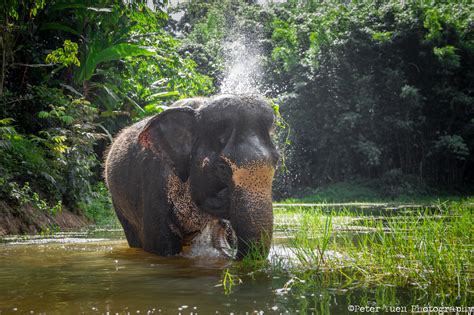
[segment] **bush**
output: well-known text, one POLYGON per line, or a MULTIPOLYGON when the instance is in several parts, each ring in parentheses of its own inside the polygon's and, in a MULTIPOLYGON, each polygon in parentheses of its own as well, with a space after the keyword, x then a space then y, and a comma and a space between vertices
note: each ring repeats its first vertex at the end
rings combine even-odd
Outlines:
POLYGON ((86 216, 88 218, 96 224, 100 226, 104 226, 115 227, 120 225, 113 209, 111 198, 109 194, 108 190, 105 185, 101 182, 96 185, 93 189, 93 197, 87 202, 81 202, 79 205, 80 208, 86 216))
POLYGON ((377 179, 371 182, 370 186, 378 190, 384 199, 408 198, 428 196, 432 191, 424 181, 418 177, 404 173, 399 169, 394 169, 387 172, 377 179))

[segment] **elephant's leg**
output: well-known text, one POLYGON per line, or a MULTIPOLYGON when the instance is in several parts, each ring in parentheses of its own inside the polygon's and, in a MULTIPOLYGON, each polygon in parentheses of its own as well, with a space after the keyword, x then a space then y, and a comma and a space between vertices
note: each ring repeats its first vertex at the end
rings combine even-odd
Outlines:
POLYGON ((147 211, 144 216, 143 228, 144 242, 143 246, 144 250, 150 252, 163 256, 178 255, 181 251, 183 238, 178 229, 171 221, 169 217, 158 214, 162 213, 157 208, 150 211, 147 211))
POLYGON ((135 229, 126 218, 122 215, 122 211, 121 209, 117 207, 116 203, 113 202, 113 205, 116 211, 117 216, 119 220, 123 227, 129 246, 132 247, 138 248, 142 247, 142 245, 138 234, 136 230, 135 229))

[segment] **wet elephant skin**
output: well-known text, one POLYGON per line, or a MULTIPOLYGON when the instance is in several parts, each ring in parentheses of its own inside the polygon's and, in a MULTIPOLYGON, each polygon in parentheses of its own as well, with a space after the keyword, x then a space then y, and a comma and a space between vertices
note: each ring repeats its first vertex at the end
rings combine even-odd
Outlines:
MULTIPOLYGON (((262 256, 267 254, 271 237, 273 221, 271 187, 278 154, 270 135, 274 121, 273 110, 263 98, 255 96, 222 95, 211 98, 196 98, 179 101, 160 114, 143 120, 123 130, 116 138, 107 155, 105 165, 105 177, 117 215, 124 229, 130 247, 140 247, 147 251, 162 255, 172 255, 180 253, 183 245, 188 244, 208 226, 213 231, 212 235, 221 235, 231 243, 237 243, 237 259, 247 255, 252 243, 258 243, 262 256), (229 233, 228 225, 235 233, 229 233)), ((219 244, 219 240, 212 243, 219 244)))

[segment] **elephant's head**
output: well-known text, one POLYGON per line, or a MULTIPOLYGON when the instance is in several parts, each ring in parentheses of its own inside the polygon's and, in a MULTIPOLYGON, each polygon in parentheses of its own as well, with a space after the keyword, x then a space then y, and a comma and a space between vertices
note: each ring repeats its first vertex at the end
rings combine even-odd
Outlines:
POLYGON ((229 95, 223 95, 211 99, 185 103, 187 106, 170 108, 150 121, 140 136, 142 142, 148 143, 158 151, 165 152, 180 179, 190 185, 191 197, 197 208, 215 217, 229 220, 237 238, 237 259, 241 258, 248 254, 250 246, 257 245, 262 255, 266 256, 270 245, 273 224, 272 201, 272 180, 279 155, 270 135, 274 121, 274 112, 264 98, 229 95))

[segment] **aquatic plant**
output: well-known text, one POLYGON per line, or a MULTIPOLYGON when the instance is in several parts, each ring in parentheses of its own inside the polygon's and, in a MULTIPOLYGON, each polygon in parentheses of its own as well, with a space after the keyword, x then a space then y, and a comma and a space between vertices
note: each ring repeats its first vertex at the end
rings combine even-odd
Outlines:
POLYGON ((242 281, 238 276, 231 273, 228 268, 223 271, 222 282, 219 286, 222 285, 222 286, 224 290, 224 294, 227 295, 231 294, 232 292, 233 287, 237 285, 242 283, 242 281))

